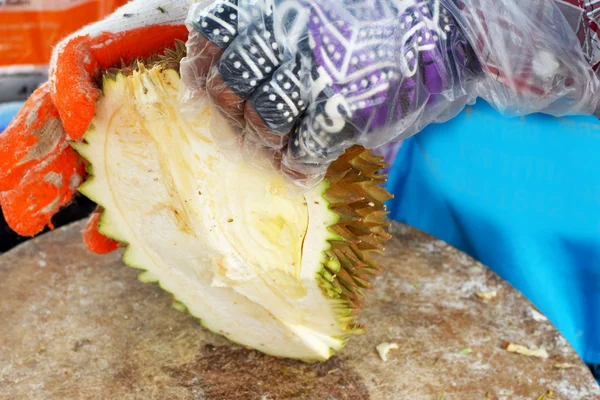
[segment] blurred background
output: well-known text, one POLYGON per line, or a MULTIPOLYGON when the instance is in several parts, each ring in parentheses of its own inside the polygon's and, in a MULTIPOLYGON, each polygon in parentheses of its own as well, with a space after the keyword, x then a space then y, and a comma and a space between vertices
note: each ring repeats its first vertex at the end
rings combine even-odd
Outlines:
MULTIPOLYGON (((128 0, 46 0, 0 1, 0 134, 1 134, 27 98, 39 85, 47 80, 48 65, 53 47, 62 39, 74 31, 111 13, 118 7, 124 4, 128 0)), ((93 204, 80 195, 74 203, 60 212, 55 218, 55 227, 87 216, 94 208, 93 204)), ((0 211, 0 254, 27 239, 16 235, 9 229, 0 211)))

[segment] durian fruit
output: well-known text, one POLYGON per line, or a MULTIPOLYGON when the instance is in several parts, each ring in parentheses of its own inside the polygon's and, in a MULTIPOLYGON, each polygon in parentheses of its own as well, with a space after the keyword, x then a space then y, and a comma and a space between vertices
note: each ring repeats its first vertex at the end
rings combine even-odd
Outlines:
POLYGON ((378 173, 384 166, 383 161, 361 147, 353 147, 332 164, 323 182, 306 193, 290 191, 282 174, 229 160, 221 153, 210 130, 211 106, 207 100, 197 100, 196 113, 191 117, 181 112, 178 100, 180 81, 177 53, 172 51, 165 57, 119 70, 106 71, 101 84, 102 94, 97 103, 96 115, 83 141, 72 145, 88 162, 88 177, 79 190, 103 209, 98 231, 126 246, 123 258, 128 266, 145 270, 138 276, 142 282, 155 282, 174 296, 176 309, 187 310, 208 329, 240 344, 271 355, 313 362, 327 359, 344 345, 348 337, 363 330, 355 321, 355 314, 370 278, 379 271, 367 254, 382 249, 382 243, 389 239, 384 202, 391 197, 382 186, 386 177, 378 173))

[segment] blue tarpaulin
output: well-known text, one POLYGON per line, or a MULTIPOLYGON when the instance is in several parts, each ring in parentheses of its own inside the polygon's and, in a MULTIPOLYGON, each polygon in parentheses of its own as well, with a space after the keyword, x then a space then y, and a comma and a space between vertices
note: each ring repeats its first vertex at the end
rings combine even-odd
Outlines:
POLYGON ((390 172, 389 189, 397 197, 389 203, 392 218, 407 223, 433 235, 464 251, 488 266, 522 292, 547 316, 587 363, 600 363, 600 175, 598 166, 600 149, 600 121, 592 117, 556 118, 543 115, 535 115, 519 118, 504 118, 482 101, 446 124, 432 125, 419 134, 405 141, 390 172))
POLYGON ((8 103, 0 103, 0 133, 2 133, 8 125, 14 116, 22 106, 24 102, 12 102, 8 103))

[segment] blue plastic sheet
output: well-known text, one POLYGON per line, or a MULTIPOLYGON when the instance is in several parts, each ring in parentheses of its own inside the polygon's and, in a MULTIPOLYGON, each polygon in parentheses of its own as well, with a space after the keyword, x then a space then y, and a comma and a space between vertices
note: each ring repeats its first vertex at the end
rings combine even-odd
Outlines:
POLYGON ((0 134, 4 131, 12 119, 22 107, 24 103, 22 102, 11 102, 7 103, 0 103, 0 134))
POLYGON ((485 103, 480 102, 448 123, 431 126, 403 143, 390 174, 389 189, 397 197, 390 202, 391 218, 410 224, 439 238, 480 260, 522 292, 548 317, 587 363, 600 363, 600 176, 598 169, 600 146, 600 122, 593 117, 556 118, 538 114, 520 118, 504 118, 485 103))

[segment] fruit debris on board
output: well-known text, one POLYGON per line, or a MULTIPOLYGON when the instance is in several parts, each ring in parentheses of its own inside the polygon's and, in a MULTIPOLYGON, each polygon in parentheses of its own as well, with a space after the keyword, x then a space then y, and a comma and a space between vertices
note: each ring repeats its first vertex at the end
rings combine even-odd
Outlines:
POLYGON ((535 357, 547 359, 549 356, 545 349, 531 349, 525 346, 520 345, 511 343, 505 343, 503 348, 509 352, 515 353, 523 355, 530 357, 535 357))
POLYGON ((376 346, 376 348, 382 361, 388 361, 388 356, 389 352, 393 349, 399 349, 399 346, 395 343, 389 343, 385 342, 376 346))

